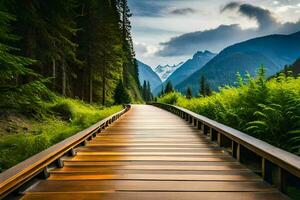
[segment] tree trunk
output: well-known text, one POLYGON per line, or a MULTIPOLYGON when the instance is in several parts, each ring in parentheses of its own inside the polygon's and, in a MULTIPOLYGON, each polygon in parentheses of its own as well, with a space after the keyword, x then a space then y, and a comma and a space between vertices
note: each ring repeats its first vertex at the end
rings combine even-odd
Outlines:
POLYGON ((92 77, 92 73, 90 70, 89 81, 89 102, 92 103, 93 103, 93 82, 92 77))
POLYGON ((53 57, 52 62, 52 70, 53 84, 53 88, 55 91, 56 85, 56 61, 53 57))
POLYGON ((86 75, 85 77, 86 71, 87 70, 82 70, 81 77, 81 86, 80 84, 81 90, 81 100, 84 101, 85 99, 85 91, 86 83, 85 79, 86 75))
POLYGON ((102 105, 105 105, 106 103, 106 69, 105 62, 106 64, 105 59, 105 54, 103 57, 103 67, 102 65, 103 69, 103 77, 102 92, 102 105))
POLYGON ((103 92, 102 96, 103 96, 102 100, 102 104, 105 105, 106 103, 106 90, 105 92, 106 88, 106 78, 104 75, 103 80, 103 84, 102 88, 103 86, 102 91, 103 89, 102 94, 103 92))
POLYGON ((65 65, 65 61, 63 58, 62 63, 62 95, 65 96, 66 96, 66 70, 65 65))

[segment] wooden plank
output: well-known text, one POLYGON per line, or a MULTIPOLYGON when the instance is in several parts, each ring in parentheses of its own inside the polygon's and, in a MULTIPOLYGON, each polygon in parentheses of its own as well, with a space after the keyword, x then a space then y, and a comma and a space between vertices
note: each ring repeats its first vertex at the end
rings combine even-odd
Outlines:
POLYGON ((107 152, 78 152, 77 155, 80 156, 95 156, 93 155, 102 156, 208 156, 213 155, 211 156, 220 155, 224 155, 224 153, 220 151, 216 152, 114 152, 111 151, 107 152))
POLYGON ((202 170, 195 170, 192 167, 184 169, 179 170, 171 169, 173 170, 165 169, 132 169, 134 168, 128 169, 113 169, 109 167, 96 167, 93 166, 89 167, 71 167, 57 168, 53 170, 50 171, 50 174, 95 174, 93 173, 102 174, 203 174, 201 175, 206 174, 204 175, 210 174, 214 175, 227 174, 233 175, 233 174, 237 175, 242 174, 253 175, 253 174, 250 170, 246 169, 229 169, 224 167, 220 168, 216 168, 213 166, 209 168, 207 167, 208 170, 205 170, 205 168, 202 168, 202 170))
POLYGON ((80 155, 72 158, 68 158, 64 159, 70 162, 75 162, 96 161, 145 161, 179 161, 188 162, 200 161, 208 162, 206 161, 213 162, 223 162, 230 161, 234 160, 229 156, 227 155, 223 155, 203 156, 88 156, 80 155))
POLYGON ((56 181, 52 180, 42 181, 34 187, 33 187, 26 191, 26 193, 39 192, 68 192, 75 191, 79 192, 86 191, 128 191, 178 191, 176 192, 185 191, 193 191, 202 192, 209 191, 213 192, 228 191, 236 191, 251 192, 249 191, 257 192, 276 191, 276 189, 267 185, 267 184, 262 181, 258 182, 232 182, 210 181, 203 181, 198 182, 192 181, 140 181, 132 180, 134 181, 125 180, 95 181, 97 180, 81 181, 64 181, 60 180, 56 181))
POLYGON ((90 170, 95 170, 95 171, 103 169, 120 170, 134 170, 132 169, 139 170, 160 170, 177 171, 181 170, 186 171, 186 170, 201 171, 211 171, 209 170, 216 171, 220 170, 222 171, 226 171, 230 170, 235 171, 246 170, 250 170, 240 165, 187 165, 181 164, 183 165, 174 165, 170 164, 166 165, 158 165, 159 163, 156 166, 155 164, 149 165, 141 164, 139 165, 135 163, 133 164, 118 164, 109 162, 105 162, 103 163, 99 163, 103 165, 94 165, 97 163, 88 163, 85 165, 81 165, 81 163, 66 163, 64 168, 59 168, 54 170, 67 170, 69 169, 74 171, 89 170, 88 168, 90 168, 90 170))
POLYGON ((171 200, 193 200, 197 199, 214 200, 241 200, 241 196, 243 200, 255 200, 262 199, 273 200, 277 200, 288 199, 278 192, 216 192, 153 192, 121 192, 115 193, 111 192, 99 193, 83 193, 74 192, 70 193, 44 193, 30 194, 26 195, 21 199, 26 200, 38 200, 42 199, 55 200, 69 200, 71 196, 73 200, 74 199, 89 200, 121 200, 133 200, 137 199, 150 200, 156 199, 171 200))
POLYGON ((47 180, 42 181, 26 190, 23 199, 110 199, 162 199, 166 200, 189 199, 220 199, 225 200, 246 199, 266 199, 277 200, 285 198, 273 187, 267 184, 259 177, 248 169, 238 163, 228 154, 211 142, 194 127, 172 114, 154 107, 153 106, 132 106, 130 111, 116 123, 109 127, 86 145, 76 149, 77 156, 64 158, 64 167, 55 169, 50 171, 50 176, 47 180))
POLYGON ((152 166, 158 165, 163 166, 194 166, 192 167, 201 166, 240 166, 237 162, 233 161, 221 162, 215 162, 205 161, 207 162, 201 161, 202 162, 194 161, 189 162, 175 161, 125 161, 90 161, 76 162, 65 160, 64 163, 65 166, 89 166, 87 165, 94 166, 112 166, 110 167, 118 166, 116 167, 123 166, 132 166, 136 165, 139 166, 143 165, 152 166))
POLYGON ((226 175, 219 174, 215 175, 207 174, 170 174, 118 174, 114 173, 108 174, 90 173, 75 173, 71 174, 66 173, 62 174, 51 174, 48 180, 158 180, 165 181, 169 180, 184 181, 240 181, 238 182, 245 181, 258 181, 262 179, 252 174, 244 174, 240 173, 237 175, 230 175, 224 174, 226 175))

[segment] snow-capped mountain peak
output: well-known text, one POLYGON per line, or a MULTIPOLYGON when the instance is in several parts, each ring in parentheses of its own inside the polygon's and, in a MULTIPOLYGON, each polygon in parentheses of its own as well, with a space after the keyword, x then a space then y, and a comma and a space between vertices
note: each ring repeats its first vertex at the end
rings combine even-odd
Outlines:
POLYGON ((184 62, 180 62, 179 64, 175 65, 158 65, 154 70, 158 75, 161 79, 163 81, 165 81, 173 72, 184 64, 184 62))

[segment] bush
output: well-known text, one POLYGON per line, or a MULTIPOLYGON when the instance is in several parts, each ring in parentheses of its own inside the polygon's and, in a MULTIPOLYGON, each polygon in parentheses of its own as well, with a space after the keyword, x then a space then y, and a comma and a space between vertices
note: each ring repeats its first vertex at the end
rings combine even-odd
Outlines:
POLYGON ((283 74, 276 78, 265 81, 263 71, 261 71, 257 78, 248 77, 246 82, 240 83, 238 88, 232 87, 226 87, 208 97, 202 98, 194 98, 190 100, 178 93, 172 93, 159 98, 158 102, 173 104, 180 106, 244 132, 278 147, 294 153, 300 156, 300 78, 287 77, 283 74))
POLYGON ((70 105, 66 102, 59 102, 55 104, 49 109, 54 112, 64 120, 71 120, 72 116, 72 112, 71 108, 72 109, 70 105))
POLYGON ((172 92, 163 96, 158 99, 158 102, 170 104, 176 104, 179 98, 184 98, 180 93, 176 92, 172 92))

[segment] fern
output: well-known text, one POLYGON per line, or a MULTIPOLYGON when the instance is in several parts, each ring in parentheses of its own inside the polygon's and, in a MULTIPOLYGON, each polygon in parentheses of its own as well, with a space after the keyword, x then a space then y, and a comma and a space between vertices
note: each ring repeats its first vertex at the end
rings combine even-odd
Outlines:
POLYGON ((300 78, 289 77, 284 74, 276 78, 265 80, 265 72, 264 68, 259 68, 257 77, 251 77, 248 73, 243 81, 242 76, 237 75, 237 88, 233 87, 222 88, 219 93, 215 93, 209 97, 201 98, 194 98, 189 100, 179 93, 174 93, 166 95, 158 99, 159 102, 174 104, 183 107, 237 129, 267 142, 278 147, 294 153, 300 156, 300 78))

